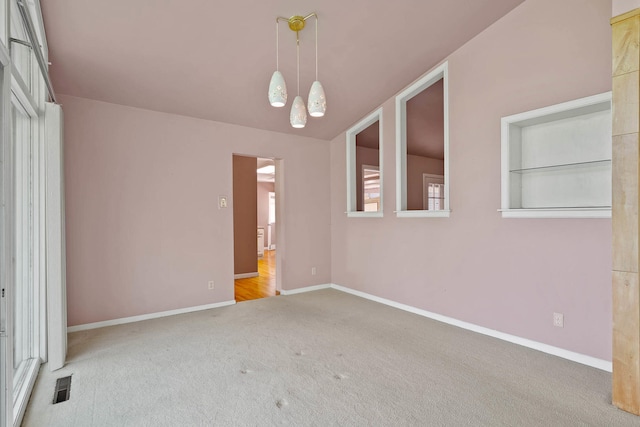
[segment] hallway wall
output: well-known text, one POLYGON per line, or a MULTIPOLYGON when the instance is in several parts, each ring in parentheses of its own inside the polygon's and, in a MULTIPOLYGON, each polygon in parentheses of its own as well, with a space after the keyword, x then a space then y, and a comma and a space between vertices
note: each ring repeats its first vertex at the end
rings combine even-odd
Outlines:
POLYGON ((328 142, 61 95, 60 102, 64 105, 68 322, 69 326, 234 300, 232 154, 238 154, 283 159, 285 209, 279 220, 284 222, 284 244, 278 245, 282 263, 283 290, 331 282, 330 249, 329 149, 328 142), (218 195, 227 195, 230 208, 218 209, 218 195), (208 290, 209 280, 215 280, 215 290, 208 290), (317 276, 310 275, 312 266, 317 267, 317 276))
POLYGON ((258 210, 257 203, 257 158, 233 155, 233 198, 234 202, 233 211, 234 245, 234 274, 249 274, 258 272, 257 241, 257 214, 258 210))

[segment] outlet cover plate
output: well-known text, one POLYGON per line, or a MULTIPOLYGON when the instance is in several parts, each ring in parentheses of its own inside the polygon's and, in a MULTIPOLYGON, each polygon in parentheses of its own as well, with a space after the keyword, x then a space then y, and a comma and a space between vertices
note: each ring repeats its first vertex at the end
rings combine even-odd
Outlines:
POLYGON ((563 327, 564 325, 564 318, 563 314, 559 313, 553 313, 553 323, 555 327, 563 327))

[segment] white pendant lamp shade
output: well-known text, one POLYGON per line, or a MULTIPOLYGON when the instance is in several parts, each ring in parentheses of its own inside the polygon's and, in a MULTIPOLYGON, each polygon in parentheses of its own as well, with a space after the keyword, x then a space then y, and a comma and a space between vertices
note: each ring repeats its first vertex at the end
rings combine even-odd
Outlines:
POLYGON ((307 120, 307 115, 305 106, 301 96, 297 95, 294 99, 290 115, 290 122, 292 127, 297 128, 304 128, 306 124, 307 120))
POLYGON ((285 105, 287 101, 287 90, 283 76, 279 69, 279 26, 280 22, 287 22, 289 29, 295 32, 296 64, 297 88, 290 112, 290 123, 293 128, 303 128, 306 126, 308 113, 313 117, 321 117, 325 115, 326 109, 326 99, 324 89, 318 78, 318 15, 314 12, 304 16, 300 15, 296 15, 286 18, 280 16, 276 17, 276 71, 274 72, 270 82, 268 95, 270 104, 275 107, 281 107, 285 105), (301 46, 299 34, 305 27, 305 22, 311 18, 315 18, 315 80, 312 85, 309 93, 308 102, 307 104, 300 95, 300 46, 301 46))
POLYGON ((326 109, 326 99, 324 90, 321 83, 317 80, 313 82, 310 90, 308 100, 308 107, 309 115, 313 117, 321 117, 325 115, 326 109))
POLYGON ((268 95, 270 104, 275 107, 281 107, 285 106, 287 99, 287 90, 285 81, 283 76, 280 71, 275 71, 272 76, 269 87, 269 91, 268 95))

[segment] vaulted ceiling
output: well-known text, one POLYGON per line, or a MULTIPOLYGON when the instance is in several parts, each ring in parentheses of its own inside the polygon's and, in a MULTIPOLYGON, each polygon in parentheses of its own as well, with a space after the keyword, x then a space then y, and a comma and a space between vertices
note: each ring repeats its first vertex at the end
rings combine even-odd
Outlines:
MULTIPOLYGON (((46 0, 42 6, 49 48, 50 72, 57 93, 257 128, 330 140, 339 134, 515 7, 524 0, 325 0, 320 2, 308 0, 219 1, 213 0, 120 0, 98 1, 76 0, 46 0), (324 118, 310 118, 305 129, 292 129, 289 124, 289 110, 295 91, 295 34, 283 23, 280 27, 280 65, 289 89, 289 103, 283 108, 270 107, 267 98, 268 83, 275 68, 275 16, 305 15, 315 11, 319 17, 319 79, 326 90, 328 109, 324 118)), ((313 20, 301 33, 301 94, 306 101, 315 72, 313 20)))

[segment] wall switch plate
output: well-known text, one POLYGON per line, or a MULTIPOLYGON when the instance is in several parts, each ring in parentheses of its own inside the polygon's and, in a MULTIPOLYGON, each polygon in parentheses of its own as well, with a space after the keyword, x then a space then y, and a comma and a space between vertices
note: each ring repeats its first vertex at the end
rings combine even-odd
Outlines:
POLYGON ((564 318, 563 314, 554 312, 553 315, 553 325, 556 327, 563 327, 564 325, 564 318))
POLYGON ((228 207, 228 203, 227 196, 219 196, 218 199, 218 208, 221 209, 226 208, 228 207))
POLYGON ((209 290, 213 290, 214 288, 214 281, 209 281, 208 284, 208 288, 209 290))
POLYGON ((312 275, 316 275, 317 272, 316 267, 312 267, 311 269, 311 273, 312 275))

